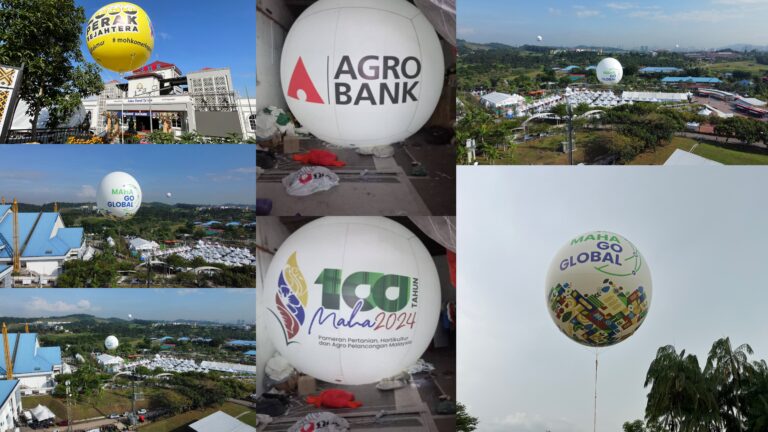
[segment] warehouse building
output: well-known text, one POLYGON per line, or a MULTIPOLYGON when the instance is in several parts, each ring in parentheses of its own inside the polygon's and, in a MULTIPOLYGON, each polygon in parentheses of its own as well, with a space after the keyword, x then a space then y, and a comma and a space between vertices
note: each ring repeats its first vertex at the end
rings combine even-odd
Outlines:
POLYGON ((12 205, 0 204, 0 284, 3 280, 4 266, 13 266, 15 252, 14 245, 18 248, 19 272, 30 276, 22 279, 22 284, 32 284, 47 285, 52 282, 62 273, 63 263, 73 259, 81 259, 86 250, 85 238, 83 228, 66 228, 59 212, 17 212, 12 205))
POLYGON ((480 101, 483 106, 492 109, 504 108, 523 104, 525 101, 524 97, 517 95, 513 95, 497 92, 491 92, 481 97, 480 101))
MULTIPOLYGON (((52 392, 56 385, 55 376, 62 372, 61 347, 41 347, 36 333, 8 333, 8 344, 13 372, 13 379, 19 382, 19 390, 23 395, 48 394, 52 392)), ((0 376, 6 377, 7 372, 5 363, 0 363, 0 376)), ((0 344, 0 360, 5 358, 4 344, 0 344)))

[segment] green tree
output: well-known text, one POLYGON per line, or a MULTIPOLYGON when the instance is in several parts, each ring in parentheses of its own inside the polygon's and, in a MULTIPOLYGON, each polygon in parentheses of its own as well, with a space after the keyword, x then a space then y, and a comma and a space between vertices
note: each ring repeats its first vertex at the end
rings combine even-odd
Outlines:
POLYGON ((456 428, 457 432, 472 432, 476 430, 479 423, 478 418, 471 416, 467 411, 465 406, 461 403, 457 403, 456 420, 456 428))
POLYGON ((98 93, 104 88, 96 65, 86 62, 81 50, 82 32, 86 22, 84 8, 75 4, 74 0, 0 0, 0 63, 25 67, 20 96, 30 106, 27 112, 32 118, 32 140, 36 139, 38 117, 44 108, 51 108, 53 124, 67 117, 80 102, 81 98, 98 93))
POLYGON ((695 355, 686 355, 684 349, 678 354, 673 346, 667 345, 659 349, 648 370, 644 386, 651 386, 647 397, 646 414, 646 421, 658 423, 665 426, 668 430, 678 432, 688 431, 693 432, 709 432, 712 424, 720 421, 714 385, 702 371, 695 355))
POLYGON ((636 420, 632 422, 625 422, 622 427, 623 431, 624 432, 646 432, 645 426, 643 421, 641 420, 636 420))
POLYGON ((726 429, 739 431, 744 430, 741 408, 743 401, 744 380, 751 366, 748 360, 748 355, 754 354, 751 345, 743 344, 734 349, 731 344, 730 339, 726 337, 715 341, 709 352, 704 372, 716 383, 717 398, 720 409, 720 415, 726 429))

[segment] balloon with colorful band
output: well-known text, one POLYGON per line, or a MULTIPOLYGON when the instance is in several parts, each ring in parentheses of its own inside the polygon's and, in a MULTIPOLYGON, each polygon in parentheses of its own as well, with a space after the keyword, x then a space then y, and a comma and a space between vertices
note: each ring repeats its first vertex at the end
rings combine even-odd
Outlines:
POLYGON ((429 344, 436 328, 440 310, 440 284, 434 260, 418 237, 398 223, 382 217, 326 217, 311 222, 293 233, 281 246, 272 260, 265 279, 265 299, 268 318, 268 334, 278 351, 299 371, 327 382, 355 385, 372 383, 400 372, 418 360, 429 344))

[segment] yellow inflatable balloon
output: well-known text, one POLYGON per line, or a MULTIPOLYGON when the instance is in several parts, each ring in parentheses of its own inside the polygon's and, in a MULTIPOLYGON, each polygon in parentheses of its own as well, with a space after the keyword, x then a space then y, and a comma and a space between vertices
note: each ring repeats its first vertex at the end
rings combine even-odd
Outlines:
POLYGON ((131 71, 141 67, 149 60, 154 46, 154 30, 149 17, 145 11, 137 5, 126 2, 117 2, 105 6, 100 9, 90 18, 86 32, 86 37, 88 49, 95 61, 104 68, 121 73, 131 71))

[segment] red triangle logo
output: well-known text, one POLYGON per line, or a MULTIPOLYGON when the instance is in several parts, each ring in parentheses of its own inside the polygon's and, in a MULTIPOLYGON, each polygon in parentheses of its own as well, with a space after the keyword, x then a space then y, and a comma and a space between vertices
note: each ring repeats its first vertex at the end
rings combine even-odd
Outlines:
POLYGON ((299 57, 290 80, 287 93, 289 97, 299 100, 298 91, 300 90, 304 91, 306 98, 306 102, 324 104, 324 102, 313 83, 308 73, 301 57, 299 57))

